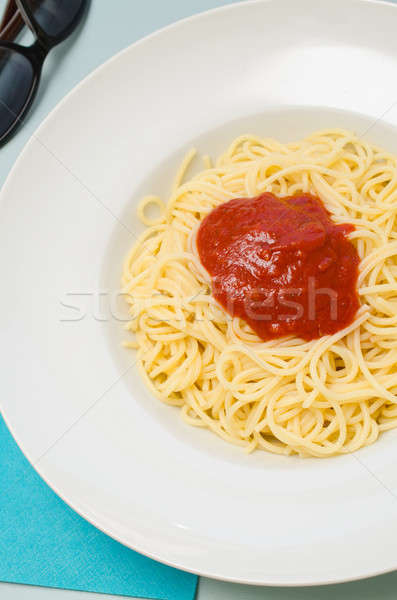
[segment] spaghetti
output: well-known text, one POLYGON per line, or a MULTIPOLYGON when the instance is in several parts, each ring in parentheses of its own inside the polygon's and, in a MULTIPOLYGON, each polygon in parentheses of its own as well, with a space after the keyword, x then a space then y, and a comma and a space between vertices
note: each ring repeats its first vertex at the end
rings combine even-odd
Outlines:
POLYGON ((245 135, 235 140, 213 167, 206 156, 204 172, 182 182, 194 154, 190 153, 178 175, 171 197, 165 206, 158 197, 149 197, 140 203, 139 212, 148 228, 131 250, 124 264, 122 284, 131 315, 128 328, 136 337, 125 345, 137 349, 139 369, 153 393, 164 402, 181 408, 183 418, 191 425, 208 428, 226 440, 251 451, 257 448, 281 454, 322 457, 354 451, 375 441, 380 432, 397 426, 397 158, 343 130, 329 130, 316 133, 297 143, 283 144, 274 140, 245 135), (313 194, 321 198, 334 223, 350 223, 356 228, 348 235, 360 257, 358 284, 360 306, 352 323, 337 333, 308 341, 292 336, 263 342, 240 317, 231 318, 212 296, 208 276, 192 248, 192 241, 199 225, 212 209, 233 198, 254 197, 265 192, 281 196, 313 194), (153 201, 161 210, 161 216, 151 221, 145 210, 153 201))

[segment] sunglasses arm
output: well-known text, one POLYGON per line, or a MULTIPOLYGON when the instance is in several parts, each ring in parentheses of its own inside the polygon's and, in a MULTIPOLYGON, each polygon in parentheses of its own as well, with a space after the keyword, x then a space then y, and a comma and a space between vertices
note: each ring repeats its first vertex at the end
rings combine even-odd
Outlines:
POLYGON ((14 0, 9 0, 7 5, 2 19, 0 25, 0 41, 14 41, 24 26, 24 21, 14 0))

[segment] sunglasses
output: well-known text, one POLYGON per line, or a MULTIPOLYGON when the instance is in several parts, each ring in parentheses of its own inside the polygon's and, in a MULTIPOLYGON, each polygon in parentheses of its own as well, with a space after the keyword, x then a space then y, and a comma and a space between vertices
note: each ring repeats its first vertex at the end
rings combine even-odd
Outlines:
POLYGON ((52 48, 67 38, 73 31, 81 20, 89 0, 9 0, 0 28, 0 146, 4 145, 13 135, 22 122, 32 104, 38 88, 44 60, 52 48), (25 24, 31 29, 36 38, 33 44, 28 47, 17 44, 12 41, 25 24))

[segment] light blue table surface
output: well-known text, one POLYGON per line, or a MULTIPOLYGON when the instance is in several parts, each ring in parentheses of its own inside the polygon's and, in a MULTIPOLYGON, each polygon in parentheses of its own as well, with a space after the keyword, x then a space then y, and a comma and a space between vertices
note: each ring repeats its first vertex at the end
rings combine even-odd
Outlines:
MULTIPOLYGON (((223 0, 92 0, 90 11, 84 26, 79 32, 52 53, 47 61, 41 87, 33 109, 24 126, 0 153, 0 185, 2 185, 15 160, 32 133, 43 119, 71 88, 95 68, 117 52, 145 35, 174 21, 199 12, 234 2, 223 0)), ((198 600, 351 600, 391 600, 397 598, 397 572, 360 582, 312 588, 260 588, 224 583, 201 578, 199 583, 198 600)), ((0 583, 0 600, 108 600, 118 598, 112 596, 11 584, 0 583)), ((22 36, 22 43, 30 43, 30 32, 22 36)), ((0 0, 0 12, 5 4, 5 0, 0 0)))

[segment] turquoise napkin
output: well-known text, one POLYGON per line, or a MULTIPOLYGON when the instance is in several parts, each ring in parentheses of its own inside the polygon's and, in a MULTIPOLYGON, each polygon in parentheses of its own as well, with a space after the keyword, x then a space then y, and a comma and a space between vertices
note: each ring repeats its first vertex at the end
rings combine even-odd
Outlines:
POLYGON ((158 563, 139 554, 118 543, 95 528, 70 509, 45 483, 30 465, 14 441, 0 415, 0 580, 8 582, 30 584, 42 586, 169 600, 193 600, 198 578, 189 574, 158 563))

